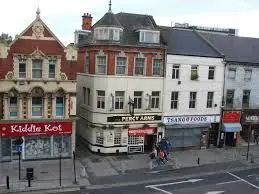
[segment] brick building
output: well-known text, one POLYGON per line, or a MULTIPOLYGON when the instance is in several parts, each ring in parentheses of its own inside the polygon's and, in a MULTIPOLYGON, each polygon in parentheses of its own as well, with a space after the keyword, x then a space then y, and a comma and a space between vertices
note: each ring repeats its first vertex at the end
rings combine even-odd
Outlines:
POLYGON ((163 133, 160 129, 162 110, 162 100, 163 82, 165 58, 165 47, 159 30, 152 16, 148 15, 125 13, 120 13, 116 14, 112 13, 110 4, 109 10, 101 19, 92 26, 92 16, 89 14, 84 14, 83 18, 82 31, 78 31, 76 35, 79 49, 85 49, 85 72, 77 75, 77 104, 79 120, 79 133, 87 142, 91 151, 103 153, 141 152, 152 147, 153 143, 162 138, 163 133))
POLYGON ((16 159, 18 154, 18 149, 22 149, 22 160, 33 159, 52 158, 59 157, 60 153, 64 157, 71 157, 72 152, 75 148, 75 123, 76 105, 76 72, 82 72, 84 68, 80 66, 80 54, 73 44, 69 44, 66 48, 40 18, 40 11, 38 8, 36 19, 19 35, 8 45, 5 40, 0 41, 0 117, 0 161, 16 159), (15 143, 17 139, 23 139, 22 145, 18 148, 15 143))

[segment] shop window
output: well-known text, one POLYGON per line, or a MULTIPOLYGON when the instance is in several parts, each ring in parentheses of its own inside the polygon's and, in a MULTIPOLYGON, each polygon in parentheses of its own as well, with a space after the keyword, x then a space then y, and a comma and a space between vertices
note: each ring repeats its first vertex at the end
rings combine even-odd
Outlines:
POLYGON ((19 78, 26 78, 26 60, 24 59, 19 59, 19 78))
POLYGON ((97 93, 97 108, 104 109, 105 109, 105 91, 98 90, 97 93))
POLYGON ((50 158, 51 156, 51 144, 50 137, 39 136, 37 137, 26 137, 25 140, 25 159, 31 159, 46 158, 50 158))
POLYGON ((134 94, 134 108, 137 109, 141 109, 142 105, 142 92, 140 91, 135 91, 134 94))
POLYGON ((129 136, 128 139, 128 145, 133 145, 144 144, 144 136, 129 136))
POLYGON ((196 108, 196 104, 197 92, 190 92, 189 107, 190 108, 196 108))
POLYGON ((96 73, 99 74, 106 74, 107 61, 106 56, 97 56, 97 69, 96 73))
POLYGON ((121 133, 120 132, 116 132, 114 136, 114 145, 120 145, 121 143, 121 133))
POLYGON ((231 79, 235 79, 236 77, 236 68, 229 68, 228 71, 228 78, 231 79))
POLYGON ((151 108, 159 108, 160 98, 160 92, 158 91, 154 91, 153 93, 152 91, 151 98, 151 108))
POLYGON ((153 59, 153 75, 157 76, 161 76, 162 71, 161 62, 163 60, 159 59, 153 59))
POLYGON ((213 106, 213 104, 214 92, 208 92, 207 95, 207 108, 212 108, 213 106))
POLYGON ((42 117, 43 115, 43 98, 41 97, 32 97, 32 117, 42 117))
POLYGON ((115 91, 115 109, 123 109, 124 107, 124 91, 115 91))
POLYGON ((38 79, 42 78, 42 60, 37 59, 33 59, 32 62, 32 78, 34 79, 38 79))
POLYGON ((234 100, 234 94, 235 90, 227 90, 226 99, 226 108, 233 108, 234 100))
POLYGON ((64 115, 64 97, 56 97, 56 116, 59 117, 63 117, 64 115))
POLYGON ((242 104, 242 108, 249 108, 250 94, 250 90, 244 90, 243 93, 242 104))
POLYGON ((135 67, 134 74, 137 75, 144 75, 145 65, 145 58, 136 58, 135 61, 135 67))
POLYGON ((117 75, 124 75, 126 74, 126 70, 127 64, 126 65, 127 58, 125 57, 117 57, 116 72, 117 75))
POLYGON ((171 109, 177 109, 178 107, 178 98, 179 92, 171 92, 171 109))
POLYGON ((53 156, 55 157, 59 157, 61 155, 63 157, 67 157, 71 156, 71 136, 53 136, 53 156))
POLYGON ((50 60, 49 63, 49 78, 55 78, 56 72, 56 60, 50 60))
POLYGON ((104 141, 103 132, 96 132, 96 144, 104 145, 103 144, 103 139, 104 141))
POLYGON ((10 118, 17 118, 18 116, 18 98, 16 97, 10 97, 9 100, 9 114, 10 118))
POLYGON ((1 141, 1 146, 0 146, 1 148, 2 160, 10 160, 11 158, 11 140, 8 136, 7 138, 2 137, 0 143, 1 141))
POLYGON ((180 71, 180 65, 176 64, 174 66, 173 64, 172 73, 172 79, 179 79, 180 71))
POLYGON ((215 66, 209 66, 208 77, 209 80, 213 80, 215 75, 215 66))

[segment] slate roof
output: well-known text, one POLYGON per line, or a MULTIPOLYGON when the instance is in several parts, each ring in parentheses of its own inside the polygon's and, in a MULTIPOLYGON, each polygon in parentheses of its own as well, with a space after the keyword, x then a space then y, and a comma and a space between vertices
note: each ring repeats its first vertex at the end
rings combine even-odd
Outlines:
POLYGON ((180 29, 169 27, 160 26, 162 37, 166 40, 167 48, 167 52, 168 54, 181 55, 196 56, 209 57, 222 57, 220 53, 215 49, 207 42, 196 32, 192 30, 186 29, 180 29))
POLYGON ((107 12, 100 20, 95 23, 93 27, 101 27, 105 26, 114 27, 120 27, 120 28, 122 27, 116 16, 117 15, 115 15, 111 12, 107 12))
POLYGON ((205 38, 225 55, 225 60, 228 61, 246 63, 259 63, 259 39, 257 38, 242 37, 230 35, 223 35, 210 33, 206 33, 202 32, 204 33, 198 33, 200 34, 205 38))

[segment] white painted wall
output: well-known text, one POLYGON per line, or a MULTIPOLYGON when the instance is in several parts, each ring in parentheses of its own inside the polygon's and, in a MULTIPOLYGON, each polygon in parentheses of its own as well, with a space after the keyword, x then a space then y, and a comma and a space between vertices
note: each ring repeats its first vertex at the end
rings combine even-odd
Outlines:
POLYGON ((216 114, 220 114, 220 109, 223 91, 224 73, 224 64, 222 58, 197 57, 193 56, 189 56, 167 55, 166 76, 164 82, 164 107, 163 105, 164 116, 192 115, 201 115, 216 114), (178 109, 171 109, 171 91, 179 91, 178 109), (197 92, 197 99, 196 108, 192 109, 189 109, 189 101, 190 91, 197 92), (207 100, 207 92, 209 91, 214 92, 214 100, 213 104, 217 104, 217 107, 210 108, 206 108, 207 100), (172 68, 174 64, 180 64, 180 75, 179 79, 172 79, 172 68), (191 65, 198 65, 198 71, 199 77, 197 81, 191 80, 191 65), (208 80, 208 74, 209 66, 216 66, 215 75, 214 80, 208 80), (177 84, 180 79, 181 84, 177 84))

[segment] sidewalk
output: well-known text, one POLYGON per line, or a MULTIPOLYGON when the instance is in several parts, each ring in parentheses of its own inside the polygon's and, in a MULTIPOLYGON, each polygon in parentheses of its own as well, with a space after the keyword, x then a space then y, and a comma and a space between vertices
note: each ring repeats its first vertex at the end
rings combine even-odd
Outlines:
POLYGON ((74 190, 79 190, 81 186, 85 186, 89 185, 87 177, 79 176, 83 173, 81 172, 83 167, 79 161, 76 161, 76 174, 77 184, 74 184, 74 174, 73 163, 72 159, 62 159, 61 164, 61 187, 59 180, 59 160, 31 161, 21 161, 21 180, 19 180, 18 161, 7 162, 5 163, 0 163, 0 193, 11 193, 11 192, 15 193, 23 191, 42 190, 61 189, 70 188, 74 190), (34 168, 34 177, 31 183, 31 187, 28 187, 28 182, 26 179, 26 168, 34 168), (9 190, 6 189, 6 176, 9 176, 10 186, 9 190))

